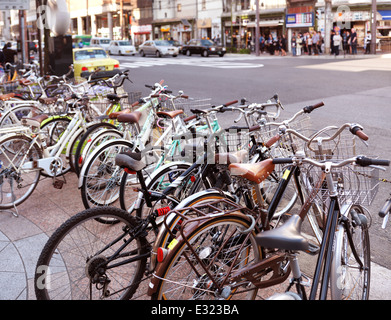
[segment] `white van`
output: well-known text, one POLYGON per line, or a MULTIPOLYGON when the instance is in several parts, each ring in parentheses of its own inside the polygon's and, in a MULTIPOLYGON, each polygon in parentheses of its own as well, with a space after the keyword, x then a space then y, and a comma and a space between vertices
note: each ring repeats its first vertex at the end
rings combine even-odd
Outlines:
POLYGON ((101 47, 107 51, 111 41, 109 38, 97 37, 92 37, 90 42, 90 46, 99 47, 101 47))

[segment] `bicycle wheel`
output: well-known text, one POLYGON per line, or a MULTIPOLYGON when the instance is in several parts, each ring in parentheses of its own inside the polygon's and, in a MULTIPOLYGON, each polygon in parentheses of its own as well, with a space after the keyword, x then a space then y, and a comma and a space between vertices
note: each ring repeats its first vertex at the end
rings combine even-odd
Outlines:
POLYGON ((97 206, 119 206, 119 189, 122 176, 124 172, 120 167, 116 166, 115 161, 115 156, 120 153, 133 150, 133 143, 123 140, 113 140, 105 143, 100 147, 94 151, 86 161, 83 167, 79 178, 82 182, 81 187, 81 193, 83 204, 86 209, 97 206))
POLYGON ((2 128, 11 125, 21 125, 21 121, 20 120, 24 117, 31 117, 35 115, 43 113, 42 109, 36 106, 27 104, 25 105, 17 105, 8 110, 2 114, 2 116, 0 120, 0 128, 2 128))
POLYGON ((31 138, 23 135, 13 135, 0 140, 0 209, 9 209, 21 204, 23 202, 30 196, 39 182, 40 174, 40 169, 22 169, 23 164, 42 158, 41 151, 37 144, 32 144, 31 138))
POLYGON ((88 129, 83 135, 78 142, 76 150, 74 154, 73 161, 75 173, 79 176, 80 172, 81 169, 85 159, 88 157, 80 158, 83 153, 84 149, 88 143, 89 139, 98 132, 102 130, 109 129, 116 129, 118 128, 114 125, 109 123, 98 123, 88 128, 88 129))
POLYGON ((369 227, 368 220, 365 209, 359 205, 352 205, 348 214, 348 219, 337 228, 334 245, 334 249, 331 274, 330 275, 330 284, 331 298, 334 300, 367 300, 369 297, 371 264, 370 249, 370 244, 368 228, 369 227))
POLYGON ((190 231, 186 238, 195 251, 195 255, 185 241, 179 241, 161 266, 157 274, 161 280, 158 284, 156 292, 152 295, 152 299, 183 300, 192 300, 231 299, 248 300, 255 299, 257 290, 250 282, 230 282, 229 276, 232 272, 242 268, 253 262, 258 262, 262 256, 255 241, 255 230, 251 231, 246 241, 246 235, 243 231, 248 229, 251 224, 243 215, 225 215, 209 220, 190 231))
MULTIPOLYGON (((153 172, 150 176, 146 181, 147 189, 152 191, 162 192, 165 188, 190 167, 190 164, 182 163, 172 163, 163 166, 153 172)), ((137 178, 135 174, 129 174, 125 172, 122 177, 121 182, 119 196, 121 208, 130 212, 133 204, 139 194, 133 190, 140 186, 137 178)), ((148 210, 144 208, 144 198, 143 198, 140 205, 140 209, 136 211, 136 215, 143 218, 147 215, 146 210, 148 210)), ((168 206, 166 203, 161 202, 160 207, 168 206)), ((143 176, 147 176, 146 174, 143 176)))
MULTIPOLYGON (((48 119, 43 122, 40 129, 45 137, 47 148, 55 145, 67 129, 72 119, 66 116, 55 116, 48 119)), ((66 146, 61 152, 61 157, 63 166, 61 172, 57 173, 57 176, 62 175, 70 171, 71 167, 69 162, 66 156, 66 146)), ((42 174, 47 176, 43 170, 42 174)))
POLYGON ((36 268, 34 285, 37 300, 70 300, 131 299, 138 287, 145 271, 147 257, 149 253, 146 238, 138 236, 134 239, 121 250, 120 254, 115 254, 118 249, 124 245, 124 241, 133 237, 132 233, 138 224, 136 219, 123 210, 111 207, 104 207, 85 210, 70 218, 54 232, 45 245, 39 257, 36 268), (100 219, 114 219, 119 222, 113 225, 103 224, 95 220, 100 219))

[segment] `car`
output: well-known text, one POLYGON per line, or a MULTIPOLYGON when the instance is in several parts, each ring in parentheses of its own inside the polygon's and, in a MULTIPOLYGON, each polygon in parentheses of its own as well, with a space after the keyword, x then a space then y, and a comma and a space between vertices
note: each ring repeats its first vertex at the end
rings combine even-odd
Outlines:
POLYGON ((191 39, 187 44, 183 45, 181 49, 181 53, 186 55, 189 56, 193 54, 200 54, 205 57, 209 56, 210 55, 218 55, 222 58, 224 56, 226 52, 226 48, 222 46, 220 46, 216 44, 212 41, 207 39, 191 39))
POLYGON ((134 56, 136 54, 136 50, 134 46, 127 40, 114 40, 116 41, 111 41, 109 46, 107 50, 109 54, 125 55, 129 55, 130 54, 134 56))
POLYGON ((111 40, 112 39, 101 37, 92 37, 90 42, 90 46, 94 46, 103 48, 107 51, 108 48, 110 44, 111 40))
POLYGON ((148 40, 143 43, 143 44, 139 46, 139 54, 143 57, 147 55, 154 55, 157 57, 161 57, 166 55, 170 55, 174 57, 178 56, 179 50, 177 47, 173 46, 166 40, 148 40))
POLYGON ((106 51, 100 47, 83 47, 85 48, 73 49, 73 56, 74 76, 77 82, 82 80, 79 78, 83 78, 87 79, 92 73, 91 79, 101 78, 107 78, 111 77, 120 72, 120 64, 118 60, 110 58, 106 51))
POLYGON ((34 52, 35 53, 39 52, 38 51, 38 43, 37 43, 33 41, 29 41, 28 44, 28 49, 30 54, 34 52))

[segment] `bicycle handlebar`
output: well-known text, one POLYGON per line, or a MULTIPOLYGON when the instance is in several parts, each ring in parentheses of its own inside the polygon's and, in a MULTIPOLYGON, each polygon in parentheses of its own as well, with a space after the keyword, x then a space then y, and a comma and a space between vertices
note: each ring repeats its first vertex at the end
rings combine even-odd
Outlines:
POLYGON ((287 164, 299 162, 308 163, 317 167, 326 168, 327 162, 330 166, 332 168, 342 167, 352 163, 356 164, 363 167, 375 165, 376 166, 390 166, 390 160, 386 160, 369 158, 364 156, 358 156, 352 158, 346 159, 339 162, 334 162, 330 161, 322 162, 307 158, 296 157, 290 158, 277 158, 273 159, 273 164, 287 164))

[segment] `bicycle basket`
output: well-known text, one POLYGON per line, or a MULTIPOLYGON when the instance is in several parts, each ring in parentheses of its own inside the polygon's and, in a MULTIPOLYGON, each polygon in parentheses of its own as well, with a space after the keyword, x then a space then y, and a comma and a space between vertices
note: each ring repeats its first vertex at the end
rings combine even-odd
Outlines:
POLYGON ((216 152, 234 152, 242 150, 249 150, 250 142, 250 132, 246 129, 242 129, 230 128, 232 129, 227 129, 223 131, 221 135, 216 136, 216 152))
MULTIPOLYGON (((360 204, 364 206, 369 206, 373 201, 378 191, 380 182, 379 177, 379 169, 370 167, 363 167, 355 165, 349 165, 339 168, 332 168, 332 178, 335 189, 336 188, 337 194, 340 204, 347 204, 349 203, 360 204)), ((322 180, 323 174, 322 170, 320 168, 311 166, 302 166, 301 171, 300 178, 307 195, 313 195, 313 201, 318 204, 321 203, 323 207, 327 208, 328 201, 330 194, 325 180, 322 180)))
POLYGON ((12 81, 14 82, 10 82, 2 84, 1 85, 1 90, 3 94, 12 93, 16 91, 19 85, 20 84, 16 81, 12 81))

